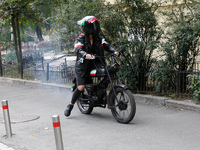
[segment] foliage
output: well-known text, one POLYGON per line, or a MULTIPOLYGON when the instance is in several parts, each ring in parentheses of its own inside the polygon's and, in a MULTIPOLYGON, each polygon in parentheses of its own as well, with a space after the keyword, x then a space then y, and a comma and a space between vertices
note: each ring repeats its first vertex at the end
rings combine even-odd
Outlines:
MULTIPOLYGON (((28 2, 23 1, 25 0, 12 0, 8 1, 1 1, 0 4, 0 18, 4 20, 9 20, 10 18, 11 25, 13 30, 14 40, 15 50, 17 58, 18 64, 24 64, 23 63, 22 57, 21 44, 21 39, 20 34, 19 21, 22 15, 22 10, 27 8, 28 5, 30 1, 28 2)), ((21 78, 23 78, 23 70, 19 65, 18 68, 18 73, 21 73, 21 78)))
POLYGON ((193 94, 193 97, 196 102, 200 102, 200 79, 198 75, 188 75, 187 77, 191 80, 193 81, 191 85, 189 86, 188 87, 189 91, 190 89, 193 94))
POLYGON ((59 18, 55 21, 56 25, 59 21, 61 25, 62 25, 60 29, 61 37, 61 41, 64 43, 69 42, 73 43, 75 38, 82 32, 80 26, 77 25, 77 21, 81 20, 84 16, 91 15, 95 16, 99 19, 101 27, 101 35, 111 44, 116 48, 120 45, 125 45, 127 48, 126 52, 123 55, 123 62, 127 62, 122 64, 122 68, 126 68, 126 70, 122 69, 119 73, 122 80, 126 80, 131 87, 139 87, 139 83, 145 86, 146 78, 146 73, 148 72, 155 60, 152 56, 153 53, 158 46, 159 42, 162 32, 158 26, 157 21, 155 15, 155 11, 157 7, 157 3, 147 3, 144 1, 133 0, 133 1, 124 0, 118 1, 113 4, 107 3, 103 0, 84 0, 80 1, 78 0, 74 1, 70 0, 65 4, 63 6, 64 10, 61 13, 66 14, 60 17, 55 15, 55 18, 59 18), (145 79, 143 81, 139 78, 139 74, 142 74, 145 79))
MULTIPOLYGON (((43 18, 44 18, 40 12, 41 11, 37 11, 37 5, 41 5, 45 3, 48 4, 54 3, 58 3, 58 1, 56 0, 51 0, 47 2, 48 1, 40 0, 28 0, 30 1, 22 0, 14 0, 4 1, 4 0, 0 2, 0 18, 4 20, 10 20, 13 31, 14 39, 14 45, 17 58, 18 64, 22 64, 23 63, 22 56, 21 44, 20 27, 20 23, 21 25, 24 24, 29 25, 30 21, 30 19, 33 19, 34 20, 34 24, 43 22, 43 18)), ((21 73, 21 78, 23 78, 23 69, 19 66, 18 74, 19 73, 21 73)), ((38 32, 41 33, 40 29, 37 25, 38 32)), ((40 36, 42 35, 40 34, 39 34, 40 36)))
POLYGON ((103 11, 104 0, 75 0, 77 1, 72 0, 68 0, 68 1, 63 7, 62 14, 65 14, 61 16, 58 16, 61 14, 56 15, 54 18, 55 22, 54 25, 59 23, 60 25, 60 30, 61 40, 60 38, 61 43, 72 42, 78 37, 80 33, 82 33, 80 26, 77 23, 77 22, 86 16, 92 15, 90 16, 95 16, 100 19, 101 15, 103 11))
POLYGON ((199 16, 200 12, 198 8, 199 8, 200 4, 196 3, 192 0, 186 0, 184 1, 186 2, 181 5, 177 5, 177 3, 173 6, 171 12, 169 13, 164 13, 166 14, 169 21, 165 23, 165 27, 170 26, 171 28, 167 30, 167 31, 165 35, 165 40, 166 40, 162 45, 162 50, 166 59, 171 67, 171 69, 175 69, 181 71, 187 70, 189 68, 193 68, 196 58, 200 51, 199 47, 200 33, 200 28, 199 24, 200 20, 199 16), (176 9, 173 7, 177 7, 176 9))
MULTIPOLYGON (((3 76, 7 77, 16 78, 20 78, 19 74, 16 74, 17 70, 18 70, 18 66, 16 65, 5 65, 4 68, 5 68, 5 72, 4 72, 3 76)), ((24 79, 31 80, 35 80, 34 74, 30 71, 29 70, 25 70, 24 73, 24 79)))
POLYGON ((143 89, 147 80, 147 74, 152 66, 152 64, 157 60, 153 57, 153 53, 159 46, 160 39, 163 31, 159 28, 156 17, 155 12, 157 8, 157 3, 148 3, 142 0, 142 1, 135 0, 131 1, 126 0, 122 0, 114 4, 107 5, 106 10, 103 15, 103 24, 102 26, 103 30, 103 34, 105 37, 109 37, 108 40, 118 47, 120 45, 126 45, 126 50, 123 55, 123 59, 122 68, 127 68, 122 70, 118 73, 122 79, 126 79, 130 87, 136 87, 139 89, 143 89))
POLYGON ((150 75, 150 81, 151 79, 154 83, 156 80, 157 84, 156 82, 155 92, 164 93, 172 93, 170 92, 174 91, 174 86, 175 88, 177 81, 176 83, 177 76, 175 75, 177 75, 175 70, 171 70, 170 66, 167 61, 163 60, 159 60, 159 61, 154 64, 154 65, 150 70, 151 74, 150 75), (166 91, 165 87, 167 87, 168 91, 166 91))
MULTIPOLYGON (((171 11, 166 12, 162 12, 166 17, 168 21, 164 25, 166 31, 164 35, 163 42, 161 46, 161 53, 163 54, 161 60, 156 64, 155 71, 158 75, 162 73, 162 79, 161 76, 157 76, 156 79, 159 82, 164 83, 174 89, 176 88, 174 82, 175 80, 181 80, 179 89, 182 91, 186 90, 186 74, 181 74, 178 79, 177 76, 169 76, 172 70, 177 71, 192 71, 194 65, 197 57, 200 51, 199 47, 200 37, 200 28, 199 24, 200 22, 199 13, 200 13, 199 9, 200 4, 194 1, 190 0, 185 0, 183 4, 178 4, 175 0, 173 6, 171 7, 171 11)), ((157 86, 162 86, 161 84, 157 86)))
POLYGON ((10 34, 8 34, 7 35, 6 30, 8 30, 8 28, 6 28, 7 24, 7 22, 2 19, 0 19, 0 33, 1 37, 0 35, 1 49, 3 46, 4 49, 10 46, 9 39, 10 41, 10 34))
MULTIPOLYGON (((31 40, 24 36, 25 31, 31 31, 36 30, 37 34, 50 36, 51 42, 40 42, 37 47, 49 47, 53 45, 58 45, 58 37, 60 33, 59 45, 63 45, 67 43, 73 43, 77 36, 82 32, 80 26, 76 23, 84 17, 90 15, 96 16, 99 20, 101 25, 101 35, 114 47, 118 50, 119 45, 123 45, 126 47, 126 51, 122 54, 121 69, 118 73, 122 81, 126 83, 131 87, 135 89, 142 90, 146 85, 147 78, 150 76, 152 80, 160 83, 155 90, 163 93, 164 86, 168 86, 174 89, 176 84, 177 76, 174 75, 174 70, 179 71, 192 70, 194 64, 197 56, 199 53, 200 31, 199 21, 200 19, 199 0, 184 0, 183 4, 179 4, 174 0, 169 0, 174 3, 169 12, 161 12, 168 19, 164 27, 164 37, 162 29, 159 27, 156 16, 158 5, 157 3, 148 3, 144 0, 116 0, 114 4, 106 3, 105 0, 48 0, 9 0, 0 2, 0 30, 7 26, 10 30, 10 22, 14 23, 13 27, 20 29, 20 32, 15 31, 15 39, 14 44, 16 52, 15 56, 19 59, 21 49, 19 43, 20 45, 21 41, 31 40), (152 55, 159 50, 163 57, 157 62, 156 58, 152 55), (162 44, 159 43, 162 35, 164 38, 162 44)), ((1 34, 0 41, 4 48, 8 44, 7 39, 9 39, 9 35, 1 34)), ((12 60, 14 60, 14 55, 13 52, 8 56, 12 60)), ((186 78, 183 76, 179 79, 185 79, 181 84, 185 84, 186 78)))
POLYGON ((24 34, 21 36, 21 41, 23 42, 27 42, 34 41, 34 37, 28 36, 24 34))
POLYGON ((12 52, 9 53, 4 55, 4 58, 6 62, 17 62, 17 60, 16 53, 12 51, 12 52))

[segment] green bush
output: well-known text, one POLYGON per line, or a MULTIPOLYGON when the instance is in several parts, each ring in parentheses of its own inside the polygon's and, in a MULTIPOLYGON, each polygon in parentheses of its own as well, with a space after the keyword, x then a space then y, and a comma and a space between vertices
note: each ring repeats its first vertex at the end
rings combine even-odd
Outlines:
POLYGON ((6 62, 12 61, 17 62, 17 59, 16 54, 13 50, 13 52, 11 52, 5 55, 4 57, 6 62))
POLYGON ((199 103, 200 103, 200 77, 197 75, 189 75, 187 76, 191 81, 192 82, 190 86, 188 86, 188 89, 193 93, 193 97, 196 102, 199 103))
POLYGON ((34 41, 34 37, 28 36, 24 34, 24 35, 21 36, 21 41, 25 43, 27 42, 34 41))

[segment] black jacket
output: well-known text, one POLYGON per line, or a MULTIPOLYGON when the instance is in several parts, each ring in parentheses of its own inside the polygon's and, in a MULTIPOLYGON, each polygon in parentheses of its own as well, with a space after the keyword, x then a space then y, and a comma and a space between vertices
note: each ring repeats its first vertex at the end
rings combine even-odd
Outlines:
POLYGON ((99 36, 94 36, 93 43, 92 47, 90 43, 89 37, 88 37, 83 34, 82 34, 76 39, 75 43, 74 48, 77 55, 75 67, 75 71, 77 75, 81 77, 85 77, 86 74, 90 65, 90 60, 85 59, 86 54, 96 54, 97 56, 101 56, 101 58, 103 58, 103 62, 105 63, 105 61, 103 57, 102 56, 104 56, 104 49, 109 52, 114 53, 116 50, 112 47, 103 39, 99 36))

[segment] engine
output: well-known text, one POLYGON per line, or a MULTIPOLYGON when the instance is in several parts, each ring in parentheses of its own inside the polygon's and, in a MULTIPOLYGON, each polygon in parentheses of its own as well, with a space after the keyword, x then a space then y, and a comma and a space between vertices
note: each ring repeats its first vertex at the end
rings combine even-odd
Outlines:
POLYGON ((97 84, 87 84, 86 87, 86 89, 89 95, 93 96, 97 96, 99 100, 100 99, 103 99, 104 95, 105 97, 106 91, 106 90, 105 86, 97 84))

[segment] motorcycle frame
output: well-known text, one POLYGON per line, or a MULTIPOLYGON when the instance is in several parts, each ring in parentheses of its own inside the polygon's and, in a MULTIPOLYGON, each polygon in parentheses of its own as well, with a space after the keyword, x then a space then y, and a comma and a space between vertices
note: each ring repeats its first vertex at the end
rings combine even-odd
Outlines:
MULTIPOLYGON (((110 75, 110 72, 108 70, 108 65, 104 63, 103 62, 101 58, 99 57, 102 64, 104 64, 105 69, 109 83, 110 83, 112 88, 108 95, 107 104, 109 109, 113 107, 117 107, 119 103, 119 101, 117 97, 115 89, 117 88, 121 88, 125 90, 129 88, 125 85, 121 84, 120 84, 117 76, 115 77, 117 77, 116 81, 117 79, 117 85, 114 85, 110 75), (111 97, 112 93, 114 93, 114 95, 117 101, 117 105, 116 106, 112 106, 110 105, 111 97)), ((110 65, 114 64, 116 61, 114 57, 116 56, 115 54, 111 54, 111 61, 110 65)), ((97 57, 99 56, 94 56, 97 57)), ((116 74, 116 72, 114 73, 116 74)), ((105 77, 104 78, 105 80, 105 77)))

